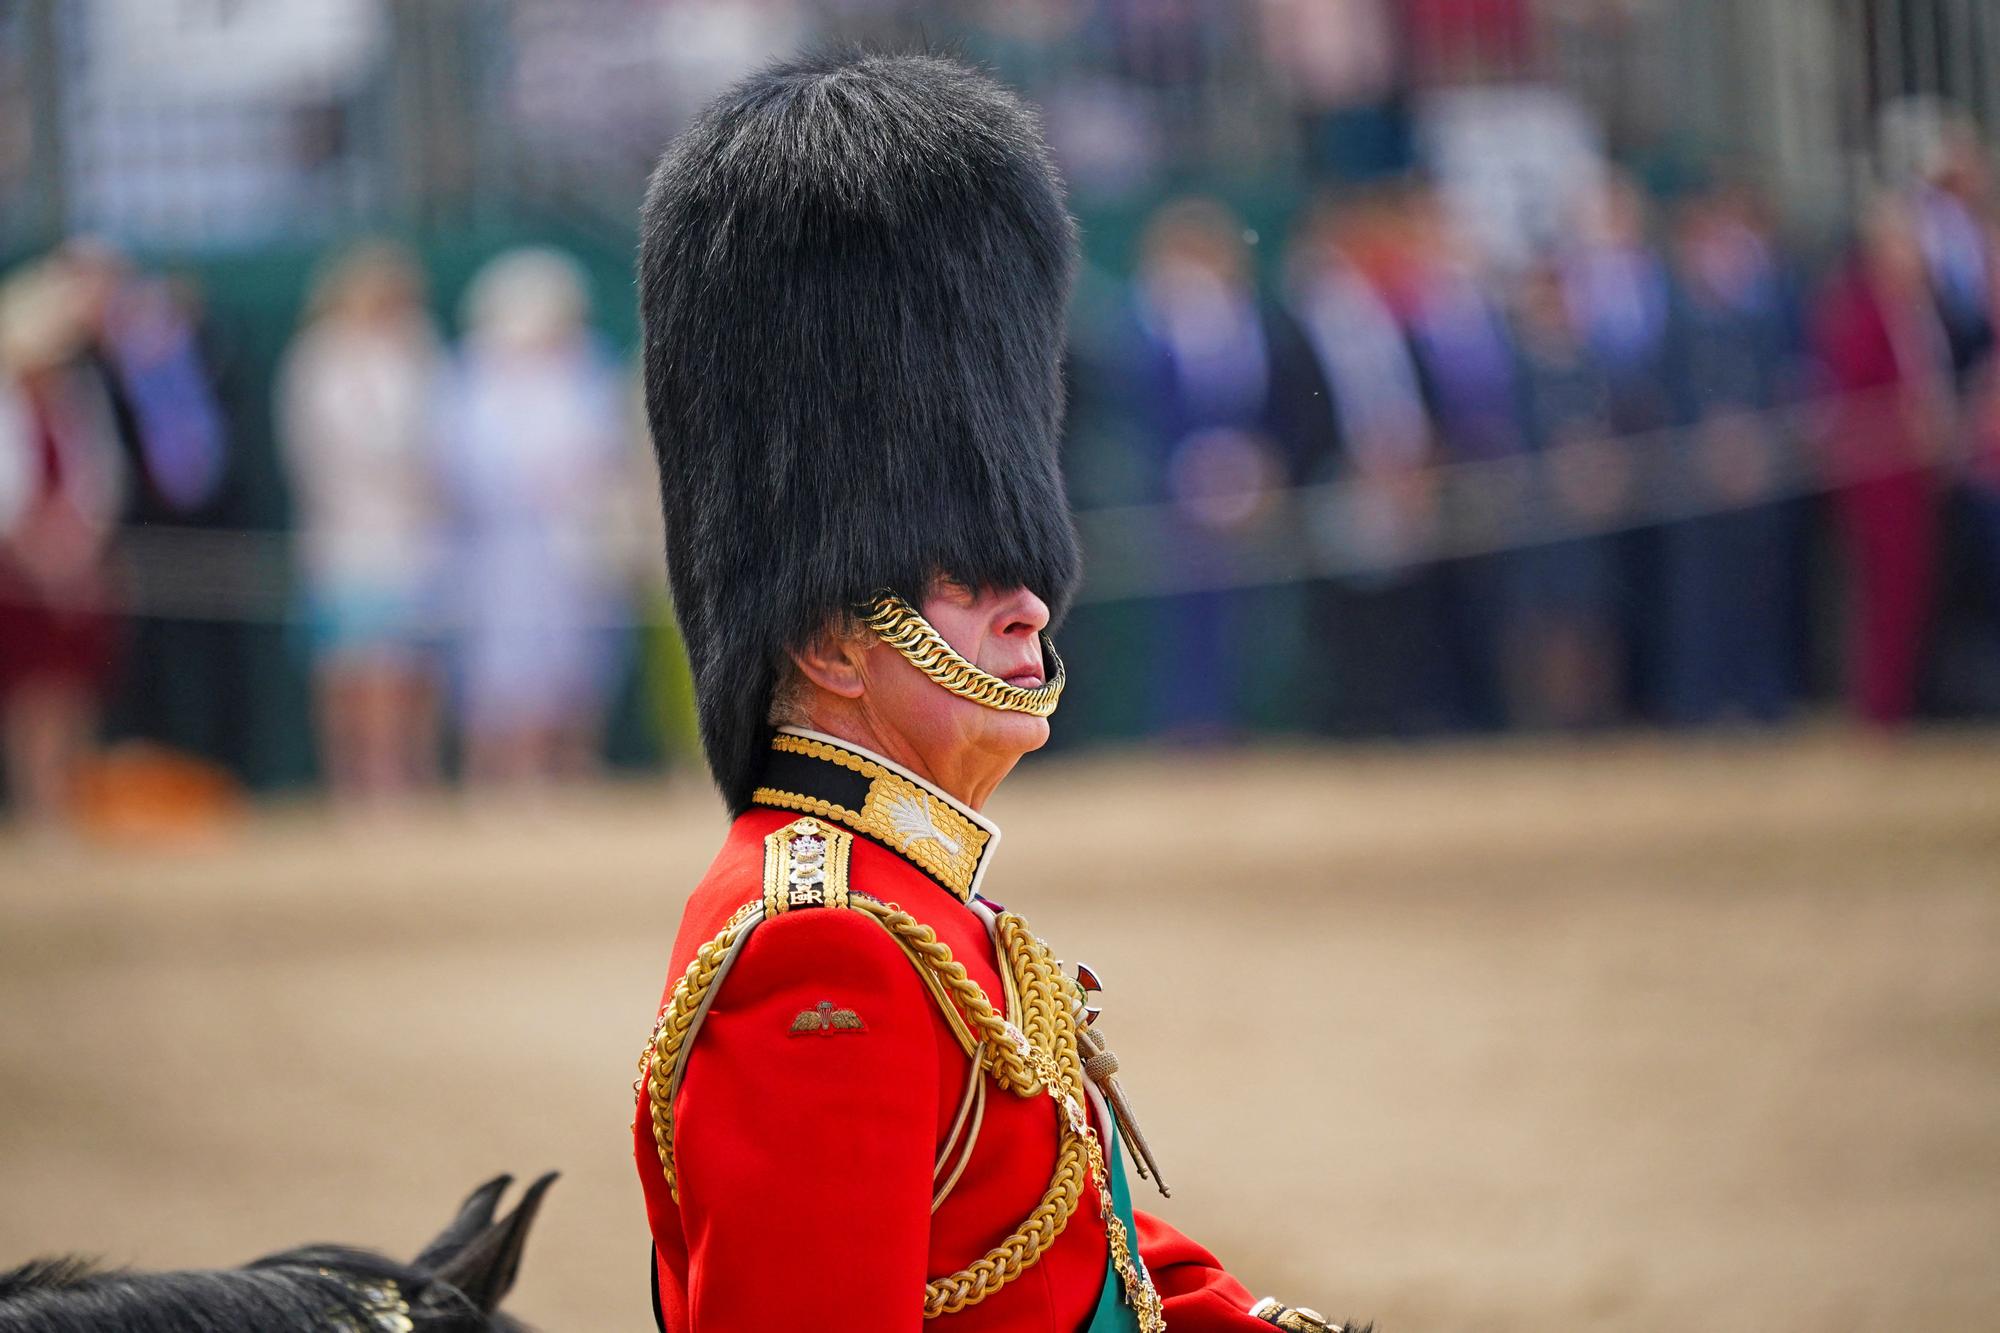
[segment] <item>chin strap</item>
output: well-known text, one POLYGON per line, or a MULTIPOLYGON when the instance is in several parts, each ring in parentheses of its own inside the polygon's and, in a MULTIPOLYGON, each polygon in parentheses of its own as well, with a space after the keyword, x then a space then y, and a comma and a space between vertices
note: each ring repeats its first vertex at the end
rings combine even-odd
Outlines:
POLYGON ((978 668, 955 651, 916 609, 892 592, 880 592, 856 610, 865 625, 935 683, 954 693, 996 710, 1020 712, 1045 718, 1054 712, 1065 684, 1064 666, 1047 634, 1039 636, 1051 672, 1044 685, 1031 689, 1014 686, 978 668))

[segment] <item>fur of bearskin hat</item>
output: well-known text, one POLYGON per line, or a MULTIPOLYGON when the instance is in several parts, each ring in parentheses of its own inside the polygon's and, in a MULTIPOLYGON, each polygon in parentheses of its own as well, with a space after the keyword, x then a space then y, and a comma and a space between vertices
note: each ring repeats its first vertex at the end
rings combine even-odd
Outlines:
POLYGON ((1074 267, 1075 231, 1034 115, 1014 94, 959 62, 931 55, 839 54, 781 62, 739 83, 707 108, 666 153, 647 188, 639 260, 648 418, 659 465, 671 588, 693 669, 701 732, 712 772, 734 811, 746 807, 769 736, 768 710, 788 650, 802 647, 877 589, 893 590, 917 606, 940 574, 974 587, 1030 587, 1060 615, 1078 578, 1079 554, 1057 462, 1065 308, 1074 267))

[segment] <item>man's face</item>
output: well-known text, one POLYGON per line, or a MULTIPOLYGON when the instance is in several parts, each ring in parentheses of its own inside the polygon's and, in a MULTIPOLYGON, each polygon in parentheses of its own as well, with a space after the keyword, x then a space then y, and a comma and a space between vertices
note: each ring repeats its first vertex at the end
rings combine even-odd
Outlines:
MULTIPOLYGON (((1019 757, 1046 744, 1049 732, 1048 720, 1025 713, 996 710, 950 692, 921 673, 890 646, 874 639, 864 652, 867 706, 905 740, 931 773, 942 776, 964 768, 1000 764, 1010 767, 1019 757)), ((1024 689, 1045 684, 1040 634, 1051 617, 1048 606, 1026 587, 978 591, 947 580, 938 580, 920 605, 922 614, 954 650, 983 671, 1024 689)))

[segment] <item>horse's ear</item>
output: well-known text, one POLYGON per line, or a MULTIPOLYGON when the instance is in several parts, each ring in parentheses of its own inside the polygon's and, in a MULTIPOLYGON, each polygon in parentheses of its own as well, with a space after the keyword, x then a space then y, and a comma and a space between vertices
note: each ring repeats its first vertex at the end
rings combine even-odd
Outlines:
MULTIPOLYGON (((484 1228, 428 1274, 455 1289, 486 1314, 493 1314, 515 1282, 526 1238, 538 1212, 544 1194, 558 1174, 549 1171, 529 1186, 512 1212, 498 1222, 484 1228)), ((490 1202, 485 1215, 491 1216, 490 1202)))
POLYGON ((502 1174, 482 1184, 467 1197, 453 1221, 432 1240, 414 1260, 412 1266, 423 1271, 433 1270, 448 1261, 491 1224, 499 1200, 514 1178, 510 1175, 502 1174))

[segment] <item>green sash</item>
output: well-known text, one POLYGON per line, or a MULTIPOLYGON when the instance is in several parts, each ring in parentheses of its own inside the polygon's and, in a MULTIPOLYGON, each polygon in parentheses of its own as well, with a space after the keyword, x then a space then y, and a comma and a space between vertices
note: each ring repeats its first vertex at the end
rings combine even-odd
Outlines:
MULTIPOLYGON (((1125 1301, 1122 1280, 1108 1256, 1098 1304, 1084 1333, 1138 1333, 1138 1322, 1131 1308, 1125 1301)), ((1137 1260, 1138 1235, 1122 1157, 1122 1147, 1115 1129, 1107 1133, 1110 1185, 1114 1211, 1123 1224, 1137 1260)))

